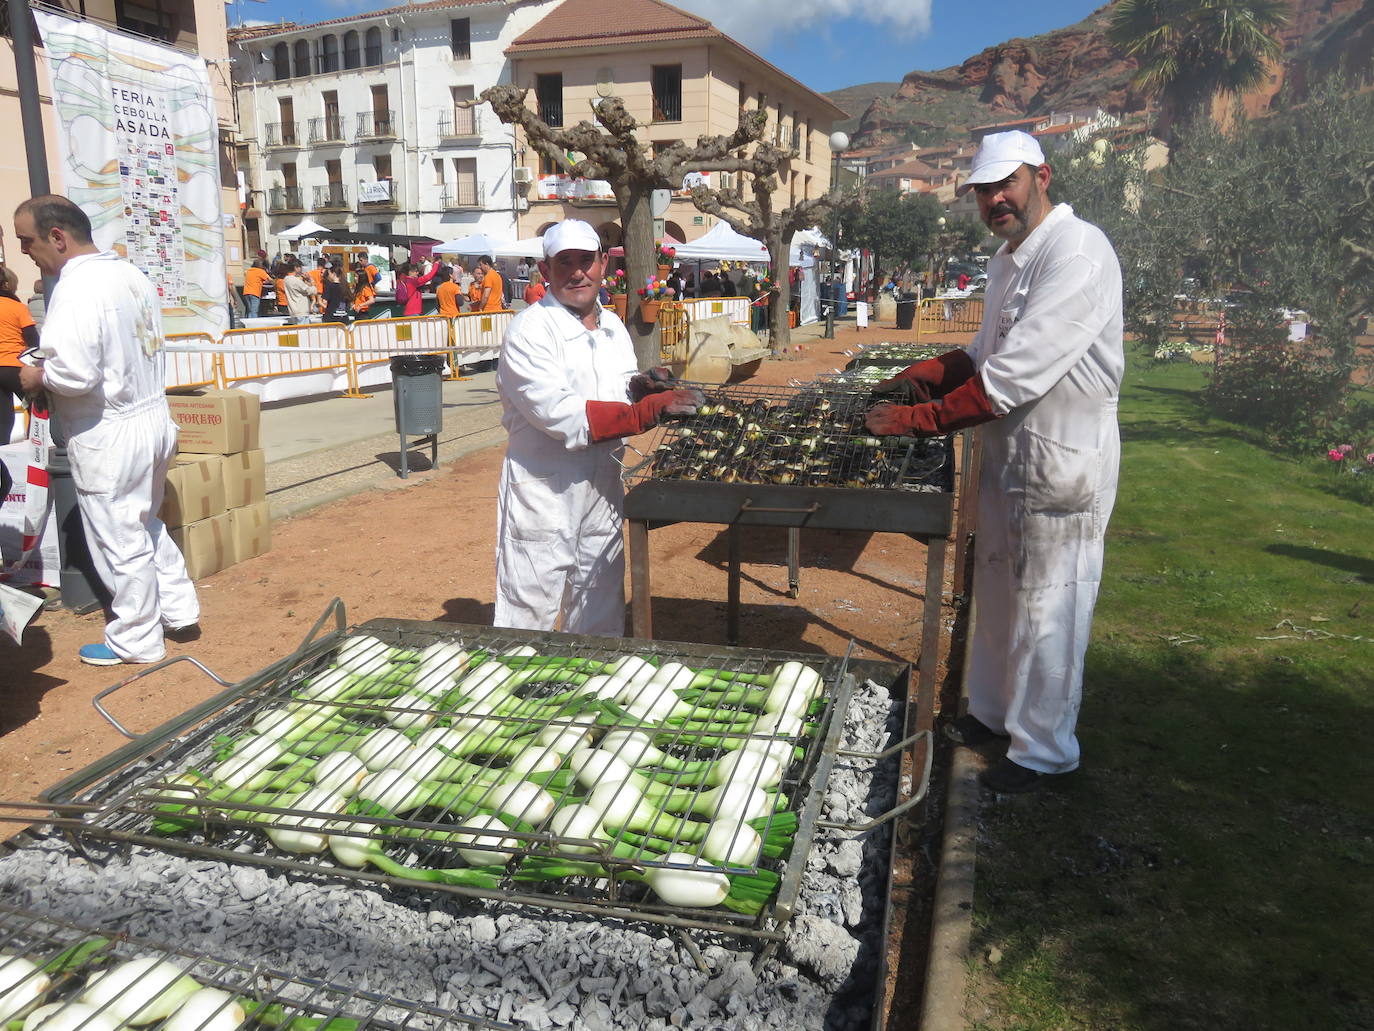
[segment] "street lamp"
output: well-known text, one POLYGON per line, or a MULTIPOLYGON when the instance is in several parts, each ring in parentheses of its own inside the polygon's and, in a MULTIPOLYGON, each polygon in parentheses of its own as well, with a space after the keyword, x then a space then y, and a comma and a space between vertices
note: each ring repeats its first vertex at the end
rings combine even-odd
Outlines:
MULTIPOLYGON (((837 202, 832 211, 832 233, 830 241, 830 295, 827 308, 825 339, 834 339, 834 327, 835 311, 838 301, 835 282, 837 250, 839 230, 839 207, 837 202)), ((842 131, 836 131, 830 135, 828 142, 833 155, 832 193, 838 195, 840 155, 850 145, 850 137, 842 131)))

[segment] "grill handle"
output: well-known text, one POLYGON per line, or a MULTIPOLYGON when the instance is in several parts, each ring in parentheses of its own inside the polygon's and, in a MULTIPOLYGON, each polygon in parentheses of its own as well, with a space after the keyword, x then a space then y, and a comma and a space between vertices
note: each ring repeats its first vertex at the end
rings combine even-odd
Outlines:
POLYGON ((819 510, 820 502, 814 502, 805 508, 783 507, 774 507, 754 506, 752 499, 747 498, 740 504, 740 512, 810 515, 814 514, 819 510))
POLYGON ((341 634, 345 633, 348 627, 345 606, 341 598, 336 596, 326 607, 307 633, 301 644, 296 650, 296 654, 303 653, 332 615, 335 621, 335 631, 341 634))
POLYGON ((850 750, 838 750, 837 755, 878 761, 901 751, 922 738, 926 739, 924 767, 919 787, 911 798, 869 821, 855 824, 848 824, 829 821, 818 821, 816 826, 827 829, 843 831, 857 835, 870 831, 906 812, 924 799, 929 787, 934 753, 932 732, 928 729, 917 732, 879 752, 874 753, 850 750))
POLYGON ((188 662, 223 687, 231 687, 231 682, 222 678, 196 659, 188 655, 180 655, 157 662, 98 693, 92 700, 93 707, 117 732, 131 739, 135 739, 141 736, 128 730, 101 704, 103 699, 130 684, 147 676, 180 662, 188 662))

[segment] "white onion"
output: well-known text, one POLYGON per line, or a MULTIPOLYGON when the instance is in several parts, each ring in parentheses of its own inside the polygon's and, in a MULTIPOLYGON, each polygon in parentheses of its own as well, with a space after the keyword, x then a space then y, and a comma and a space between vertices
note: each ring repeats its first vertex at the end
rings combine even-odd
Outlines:
POLYGON ((368 772, 366 765, 358 756, 351 752, 339 750, 327 753, 315 764, 311 771, 314 784, 320 787, 343 791, 353 794, 368 772))
POLYGON ((329 818, 311 814, 336 814, 342 811, 348 803, 348 792, 318 786, 305 792, 288 807, 302 811, 300 815, 269 814, 273 822, 264 828, 272 843, 284 851, 300 854, 311 854, 324 851, 327 845, 327 836, 320 832, 332 822, 329 818))
POLYGON ((371 732, 354 747, 353 751, 371 771, 379 771, 392 766, 397 759, 407 753, 412 746, 411 739, 399 731, 391 728, 380 728, 371 732))
MULTIPOLYGON (((666 867, 651 867, 642 877, 658 897, 669 905, 688 907, 707 907, 721 904, 729 894, 730 882, 724 874, 708 869, 677 869, 666 867)), ((710 866, 697 857, 686 853, 674 852, 663 857, 664 862, 689 867, 710 866)))
POLYGON ((708 780, 712 785, 719 786, 729 783, 735 783, 750 787, 765 788, 774 787, 782 781, 783 769, 774 756, 768 753, 746 750, 738 750, 724 755, 712 765, 708 773, 708 780))
POLYGON ((216 988, 205 987, 190 995, 177 1009, 170 1019, 162 1027, 161 1031, 235 1031, 246 1019, 246 1012, 236 998, 229 993, 216 988))
POLYGON ((720 864, 751 867, 756 863, 763 844, 761 836, 744 821, 728 819, 712 823, 700 847, 700 854, 720 864))
POLYGON ((78 1002, 48 1004, 34 1010, 22 1025, 23 1031, 97 1031, 115 1031, 118 1026, 117 1019, 91 1005, 78 1002))
POLYGON ((547 792, 533 783, 524 781, 494 784, 485 794, 479 804, 486 808, 493 809, 536 826, 542 825, 549 817, 556 805, 555 799, 547 792))
POLYGON ((188 996, 202 987, 174 963, 149 957, 128 961, 88 981, 79 1001, 96 1008, 116 1022, 122 1022, 136 1026, 160 1020, 171 1014, 188 996))
POLYGON ((428 728, 437 720, 439 715, 433 708, 431 701, 427 698, 418 694, 408 693, 393 699, 384 711, 383 716, 392 727, 400 730, 428 728))
POLYGON ((0 1024, 8 1020, 42 997, 52 983, 49 978, 33 961, 21 956, 0 957, 0 1024))
POLYGON ((429 793, 423 790, 421 782, 403 769, 384 769, 373 773, 362 781, 356 795, 366 801, 372 802, 386 810, 399 814, 418 808, 428 799, 429 793))
POLYGON ((459 844, 488 846, 484 848, 458 848, 459 855, 470 865, 479 866, 506 864, 515 855, 514 851, 503 851, 522 847, 519 840, 500 836, 511 829, 503 821, 493 815, 475 814, 463 820, 464 826, 497 833, 471 833, 467 831, 454 832, 449 839, 459 844))
MULTIPOLYGON (((550 817, 548 825, 551 832, 561 837, 590 840, 604 843, 607 836, 602 824, 601 814, 594 806, 577 804, 559 808, 550 817)), ((579 855, 593 854, 601 851, 600 846, 559 843, 552 847, 556 853, 579 855)))

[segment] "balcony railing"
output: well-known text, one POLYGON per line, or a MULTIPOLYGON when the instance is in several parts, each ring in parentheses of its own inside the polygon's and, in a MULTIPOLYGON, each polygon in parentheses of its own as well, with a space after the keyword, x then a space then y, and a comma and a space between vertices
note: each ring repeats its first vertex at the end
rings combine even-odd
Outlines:
POLYGON ((341 143, 345 141, 342 116, 337 114, 323 116, 309 119, 308 136, 311 145, 333 143, 341 143))
POLYGON ((452 115, 444 115, 439 122, 439 138, 444 139, 451 139, 475 137, 480 135, 480 121, 476 109, 472 108, 455 109, 452 115))
POLYGON ((394 120, 394 112, 390 110, 375 110, 358 113, 356 138, 359 140, 393 138, 397 136, 397 127, 394 120))
POLYGON ((443 183, 440 188, 440 204, 446 210, 469 208, 480 208, 485 204, 484 188, 482 184, 470 180, 453 183, 443 183))
POLYGON ((299 146, 300 142, 298 123, 294 122, 280 122, 265 124, 266 147, 292 147, 299 146))
POLYGON ((269 191, 268 202, 268 212, 303 211, 303 201, 302 190, 298 187, 274 187, 269 191))
POLYGON ((322 186, 318 185, 314 187, 313 200, 313 209, 317 211, 330 210, 346 210, 348 205, 345 187, 342 183, 330 183, 322 186))

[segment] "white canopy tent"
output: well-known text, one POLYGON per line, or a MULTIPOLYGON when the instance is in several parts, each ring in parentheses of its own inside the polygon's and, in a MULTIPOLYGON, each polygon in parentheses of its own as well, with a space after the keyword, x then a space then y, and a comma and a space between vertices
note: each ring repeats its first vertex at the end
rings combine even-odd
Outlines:
POLYGON ((295 240, 318 236, 329 236, 334 231, 308 218, 296 225, 280 231, 276 234, 280 239, 295 240))
MULTIPOLYGON (((540 259, 544 257, 542 237, 533 237, 497 245, 491 253, 496 257, 515 258, 540 259)), ((435 248, 436 251, 443 248, 435 248)))
POLYGON ((675 249, 677 261, 690 260, 716 260, 769 262, 769 255, 766 247, 760 242, 737 232, 724 221, 719 221, 707 233, 694 242, 682 244, 675 249))
POLYGON ((512 241, 498 240, 478 232, 433 246, 432 254, 487 255, 495 256, 501 247, 511 245, 512 241))

